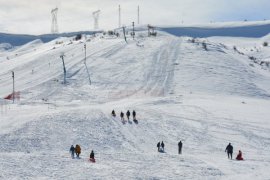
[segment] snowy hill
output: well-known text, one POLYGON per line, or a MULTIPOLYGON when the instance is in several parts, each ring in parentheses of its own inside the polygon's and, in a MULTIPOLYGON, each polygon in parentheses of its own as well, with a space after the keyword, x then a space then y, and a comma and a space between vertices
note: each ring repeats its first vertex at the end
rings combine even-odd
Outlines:
POLYGON ((177 37, 158 30, 158 37, 147 37, 147 31, 137 31, 135 41, 128 35, 128 44, 120 37, 99 35, 76 41, 68 37, 59 38, 46 43, 39 40, 32 41, 16 49, 0 51, 0 98, 4 98, 12 92, 12 82, 11 71, 15 72, 15 91, 20 93, 20 99, 14 103, 1 99, 0 138, 0 179, 267 179, 270 175, 268 171, 270 164, 270 124, 269 120, 270 94, 270 68, 268 62, 270 55, 270 46, 263 46, 264 41, 269 43, 269 35, 261 38, 217 37, 203 38, 177 37), (242 150, 245 161, 228 160, 224 149, 230 141, 234 147, 234 159, 238 150, 242 150), (127 110, 137 110, 138 125, 132 121, 121 122, 119 115, 122 110, 125 114, 127 110), (81 159, 70 159, 69 148, 71 144, 80 144, 82 148, 81 159), (63 53, 67 71, 67 84, 63 84, 63 71, 61 57, 63 53), (159 141, 165 141, 165 153, 158 153, 156 146, 159 141), (91 163, 87 160, 92 149, 96 152, 96 164, 91 163), (90 72, 91 86, 84 62, 84 43, 86 43, 86 64, 90 72), (183 143, 183 154, 179 156, 177 144, 181 139, 183 143), (110 114, 113 108, 118 116, 114 119, 110 114))

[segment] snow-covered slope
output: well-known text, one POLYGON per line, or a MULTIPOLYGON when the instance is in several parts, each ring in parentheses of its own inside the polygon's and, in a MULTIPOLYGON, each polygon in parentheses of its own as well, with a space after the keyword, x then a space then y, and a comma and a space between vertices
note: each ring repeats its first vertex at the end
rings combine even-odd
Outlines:
POLYGON ((0 178, 5 179, 148 179, 265 179, 269 178, 270 156, 270 125, 269 121, 270 93, 270 73, 268 67, 257 63, 248 57, 255 56, 256 60, 265 61, 270 55, 269 47, 262 46, 261 42, 268 41, 268 37, 252 39, 248 38, 220 38, 194 39, 186 37, 176 37, 160 31, 157 37, 147 37, 147 32, 142 31, 138 33, 135 42, 128 36, 128 43, 124 42, 122 37, 117 38, 100 35, 93 37, 88 36, 86 43, 86 63, 89 70, 92 83, 90 86, 84 62, 84 41, 74 41, 70 38, 62 38, 46 43, 36 41, 25 45, 13 51, 0 52, 0 57, 10 57, 9 59, 1 58, 0 63, 0 97, 3 98, 12 92, 11 70, 15 72, 15 91, 20 91, 20 100, 13 104, 1 99, 0 138, 0 178), (234 157, 240 148, 246 160, 241 162, 228 160, 224 151, 230 141, 234 147, 234 157), (123 124, 119 117, 120 110, 125 112, 129 109, 137 112, 138 125, 131 121, 123 124), (80 144, 82 148, 81 159, 71 159, 68 151, 71 144, 80 144), (62 62, 59 56, 64 54, 67 71, 67 84, 63 84, 62 62), (165 141, 165 153, 158 153, 156 147, 157 141, 165 141), (96 164, 88 162, 89 154, 93 148, 96 153, 96 164), (183 155, 177 155, 179 139, 183 141, 183 155), (109 116, 112 109, 116 110, 117 118, 109 116))

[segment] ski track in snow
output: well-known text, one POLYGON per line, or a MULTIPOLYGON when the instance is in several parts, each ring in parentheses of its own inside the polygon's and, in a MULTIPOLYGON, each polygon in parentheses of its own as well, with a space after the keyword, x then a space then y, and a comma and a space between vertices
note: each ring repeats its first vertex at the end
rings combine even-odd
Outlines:
MULTIPOLYGON (((88 86, 88 78, 84 64, 84 54, 83 43, 79 42, 70 43, 68 38, 63 40, 63 44, 56 46, 53 41, 45 44, 28 44, 16 51, 19 55, 11 60, 0 61, 0 73, 0 97, 9 95, 11 88, 10 70, 15 70, 16 90, 21 91, 21 101, 16 104, 1 104, 0 132, 0 179, 269 179, 270 155, 270 145, 269 102, 270 88, 268 84, 263 84, 264 80, 269 80, 268 71, 249 66, 246 59, 224 45, 216 42, 220 39, 211 39, 207 41, 209 50, 205 51, 199 43, 190 43, 187 37, 175 37, 159 31, 159 37, 144 37, 138 41, 144 46, 139 46, 130 38, 126 44, 122 39, 102 38, 98 36, 87 43, 87 54, 86 63, 91 73, 92 85, 88 86), (234 157, 241 148, 245 161, 228 160, 224 149, 230 141, 234 147, 234 157), (133 108, 137 113, 138 125, 131 120, 123 124, 118 116, 121 111, 125 113, 128 109, 132 112, 133 108), (71 144, 80 144, 82 148, 81 159, 71 159, 68 151, 71 144), (63 85, 62 64, 59 54, 65 53, 68 84, 63 85), (165 141, 165 153, 157 153, 156 143, 160 141, 165 141), (87 160, 92 149, 95 151, 97 163, 93 164, 87 160), (183 155, 177 155, 177 144, 180 139, 183 143, 183 155), (109 115, 112 109, 116 109, 117 117, 113 118, 109 115)), ((5 52, 11 56, 13 52, 5 52)), ((265 54, 270 53, 268 49, 265 54)))

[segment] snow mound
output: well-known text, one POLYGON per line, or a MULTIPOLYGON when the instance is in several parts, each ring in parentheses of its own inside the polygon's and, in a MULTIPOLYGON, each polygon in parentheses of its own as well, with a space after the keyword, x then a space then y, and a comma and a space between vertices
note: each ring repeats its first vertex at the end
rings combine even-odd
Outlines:
POLYGON ((13 47, 11 44, 7 43, 4 43, 0 44, 0 51, 6 51, 12 49, 13 47))
POLYGON ((17 49, 16 48, 16 52, 22 52, 23 51, 35 49, 37 47, 43 44, 42 40, 38 39, 35 40, 30 42, 29 42, 25 44, 17 49))

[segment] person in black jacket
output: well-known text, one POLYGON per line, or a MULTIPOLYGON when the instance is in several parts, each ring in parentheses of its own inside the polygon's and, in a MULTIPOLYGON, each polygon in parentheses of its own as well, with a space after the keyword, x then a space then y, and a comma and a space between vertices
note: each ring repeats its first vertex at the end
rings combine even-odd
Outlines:
POLYGON ((128 110, 126 113, 127 119, 129 120, 130 115, 130 111, 128 110))
POLYGON ((233 149, 233 145, 232 147, 231 143, 229 143, 226 148, 225 151, 226 152, 227 152, 228 156, 228 160, 230 155, 231 159, 232 159, 233 149))
POLYGON ((90 159, 94 159, 94 151, 92 150, 90 154, 90 159))
POLYGON ((158 151, 159 153, 160 150, 160 143, 159 141, 157 145, 158 151))
POLYGON ((115 111, 113 110, 112 109, 112 113, 111 113, 113 117, 116 117, 115 111))
POLYGON ((133 117, 133 120, 136 120, 136 113, 134 109, 132 113, 133 117))
POLYGON ((182 144, 181 140, 178 144, 178 153, 181 154, 182 154, 182 144))
POLYGON ((121 111, 120 116, 122 121, 124 121, 124 113, 122 112, 121 111))
POLYGON ((164 142, 163 144, 163 140, 161 144, 162 149, 163 153, 165 151, 164 146, 165 148, 164 142))
POLYGON ((70 150, 71 156, 73 160, 74 158, 75 149, 73 145, 71 145, 70 150))
POLYGON ((90 154, 90 159, 88 159, 92 162, 95 162, 94 153, 93 149, 90 154))

